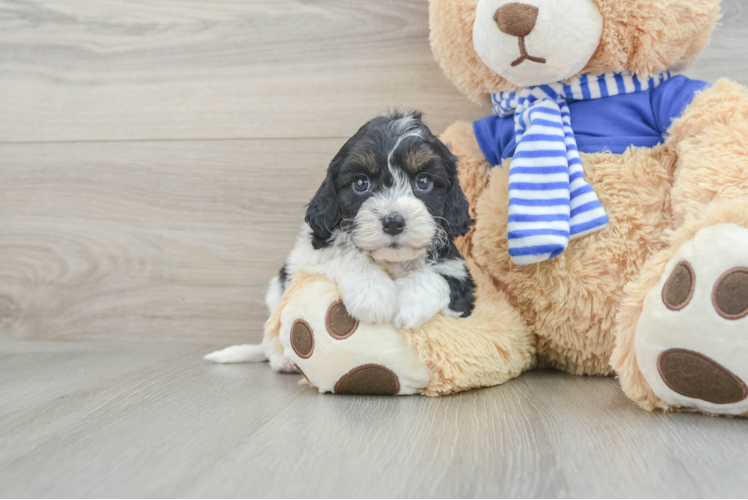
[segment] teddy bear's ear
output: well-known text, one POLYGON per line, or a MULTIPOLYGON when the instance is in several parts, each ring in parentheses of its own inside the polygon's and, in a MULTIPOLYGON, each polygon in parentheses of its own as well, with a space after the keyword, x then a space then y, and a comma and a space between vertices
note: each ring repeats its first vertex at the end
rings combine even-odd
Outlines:
POLYGON ((641 76, 652 76, 666 70, 680 72, 687 68, 708 43, 713 29, 719 18, 720 0, 665 0, 654 2, 650 0, 595 0, 605 21, 598 49, 583 71, 586 74, 629 71, 641 76))
POLYGON ((456 178, 448 190, 444 210, 444 216, 445 222, 443 226, 450 238, 454 238, 466 235, 474 221, 470 218, 469 211, 469 206, 466 198, 460 187, 459 183, 456 178))

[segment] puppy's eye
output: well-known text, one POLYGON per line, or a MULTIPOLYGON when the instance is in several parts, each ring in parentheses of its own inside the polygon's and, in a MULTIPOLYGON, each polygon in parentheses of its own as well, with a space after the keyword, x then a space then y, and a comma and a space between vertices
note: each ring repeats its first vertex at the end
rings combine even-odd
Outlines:
POLYGON ((355 192, 362 194, 368 192, 370 188, 370 183, 369 179, 365 176, 360 176, 353 181, 352 186, 355 192))
POLYGON ((425 175, 421 175, 416 178, 415 186, 416 190, 425 193, 430 191, 433 187, 433 183, 429 177, 425 175))

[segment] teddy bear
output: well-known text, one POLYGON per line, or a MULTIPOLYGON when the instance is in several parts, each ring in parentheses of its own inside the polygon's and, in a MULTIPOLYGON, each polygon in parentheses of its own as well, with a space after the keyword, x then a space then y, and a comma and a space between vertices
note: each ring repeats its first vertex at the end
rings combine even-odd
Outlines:
POLYGON ((309 382, 324 392, 336 393, 445 395, 472 388, 501 384, 535 367, 549 367, 580 375, 617 376, 626 395, 646 410, 685 410, 724 415, 748 416, 748 89, 724 79, 711 84, 680 76, 707 43, 719 16, 720 0, 430 0, 430 39, 434 55, 448 78, 471 100, 492 105, 492 114, 473 123, 459 122, 448 127, 441 138, 459 158, 459 180, 476 224, 456 243, 477 284, 476 309, 469 318, 436 317, 418 330, 399 330, 391 325, 362 325, 348 315, 334 284, 312 273, 299 273, 265 327, 268 345, 292 358, 309 382))

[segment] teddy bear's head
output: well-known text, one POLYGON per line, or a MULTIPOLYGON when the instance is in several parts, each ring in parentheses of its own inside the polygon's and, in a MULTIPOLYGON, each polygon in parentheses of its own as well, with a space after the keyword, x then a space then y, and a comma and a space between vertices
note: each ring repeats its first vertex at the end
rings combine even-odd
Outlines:
POLYGON ((597 74, 629 71, 641 77, 649 77, 666 70, 678 72, 687 67, 706 44, 719 16, 719 0, 430 0, 431 43, 434 54, 449 78, 467 95, 478 102, 492 93, 565 80, 580 74, 597 74))

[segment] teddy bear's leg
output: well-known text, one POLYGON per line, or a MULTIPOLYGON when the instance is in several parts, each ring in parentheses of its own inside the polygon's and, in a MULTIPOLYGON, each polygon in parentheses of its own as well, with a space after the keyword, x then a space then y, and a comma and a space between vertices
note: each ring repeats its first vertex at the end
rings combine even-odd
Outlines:
POLYGON ((626 296, 617 317, 616 345, 611 362, 627 395, 647 410, 686 407, 716 414, 748 415, 748 260, 748 196, 737 199, 717 200, 710 204, 699 219, 690 219, 672 235, 671 246, 648 260, 637 280, 626 287, 626 296))
POLYGON ((478 287, 476 308, 468 319, 438 315, 419 329, 399 330, 390 324, 368 324, 357 321, 348 314, 337 286, 320 276, 304 271, 298 272, 285 294, 281 303, 266 324, 266 343, 279 346, 279 353, 290 359, 320 392, 371 394, 423 394, 434 396, 450 394, 469 389, 497 385, 512 379, 533 366, 535 351, 534 339, 519 314, 507 301, 505 296, 485 273, 468 260, 468 266, 478 287))
POLYGON ((280 354, 292 362, 319 391, 340 394, 360 394, 405 395, 416 394, 428 384, 430 376, 426 364, 401 333, 391 323, 378 324, 359 322, 349 314, 339 289, 335 284, 320 275, 301 270, 295 275, 280 304, 266 324, 266 343, 277 346, 280 354))
POLYGON ((509 381, 535 365, 535 338, 518 312, 508 301, 504 292, 499 289, 489 275, 468 258, 467 265, 477 285, 477 302, 473 313, 467 318, 438 316, 418 330, 407 332, 408 342, 414 346, 428 367, 431 377, 428 386, 421 392, 430 396, 441 396, 474 388, 494 386, 509 381))
POLYGON ((709 413, 739 415, 748 413, 748 249, 748 91, 732 82, 721 81, 698 96, 680 119, 673 124, 668 144, 677 154, 672 195, 673 218, 677 228, 668 239, 670 246, 648 260, 637 280, 627 285, 625 298, 617 318, 616 344, 611 363, 619 375, 624 391, 645 409, 696 408, 709 413))
MULTIPOLYGON (((489 174, 492 166, 485 158, 479 146, 473 130, 472 124, 467 122, 456 122, 446 129, 440 138, 444 143, 449 145, 451 152, 459 157, 458 164, 460 185, 469 203, 469 210, 471 218, 475 218, 477 201, 489 182, 489 174)), ((455 242, 464 256, 469 254, 474 228, 471 228, 467 235, 455 242)))

